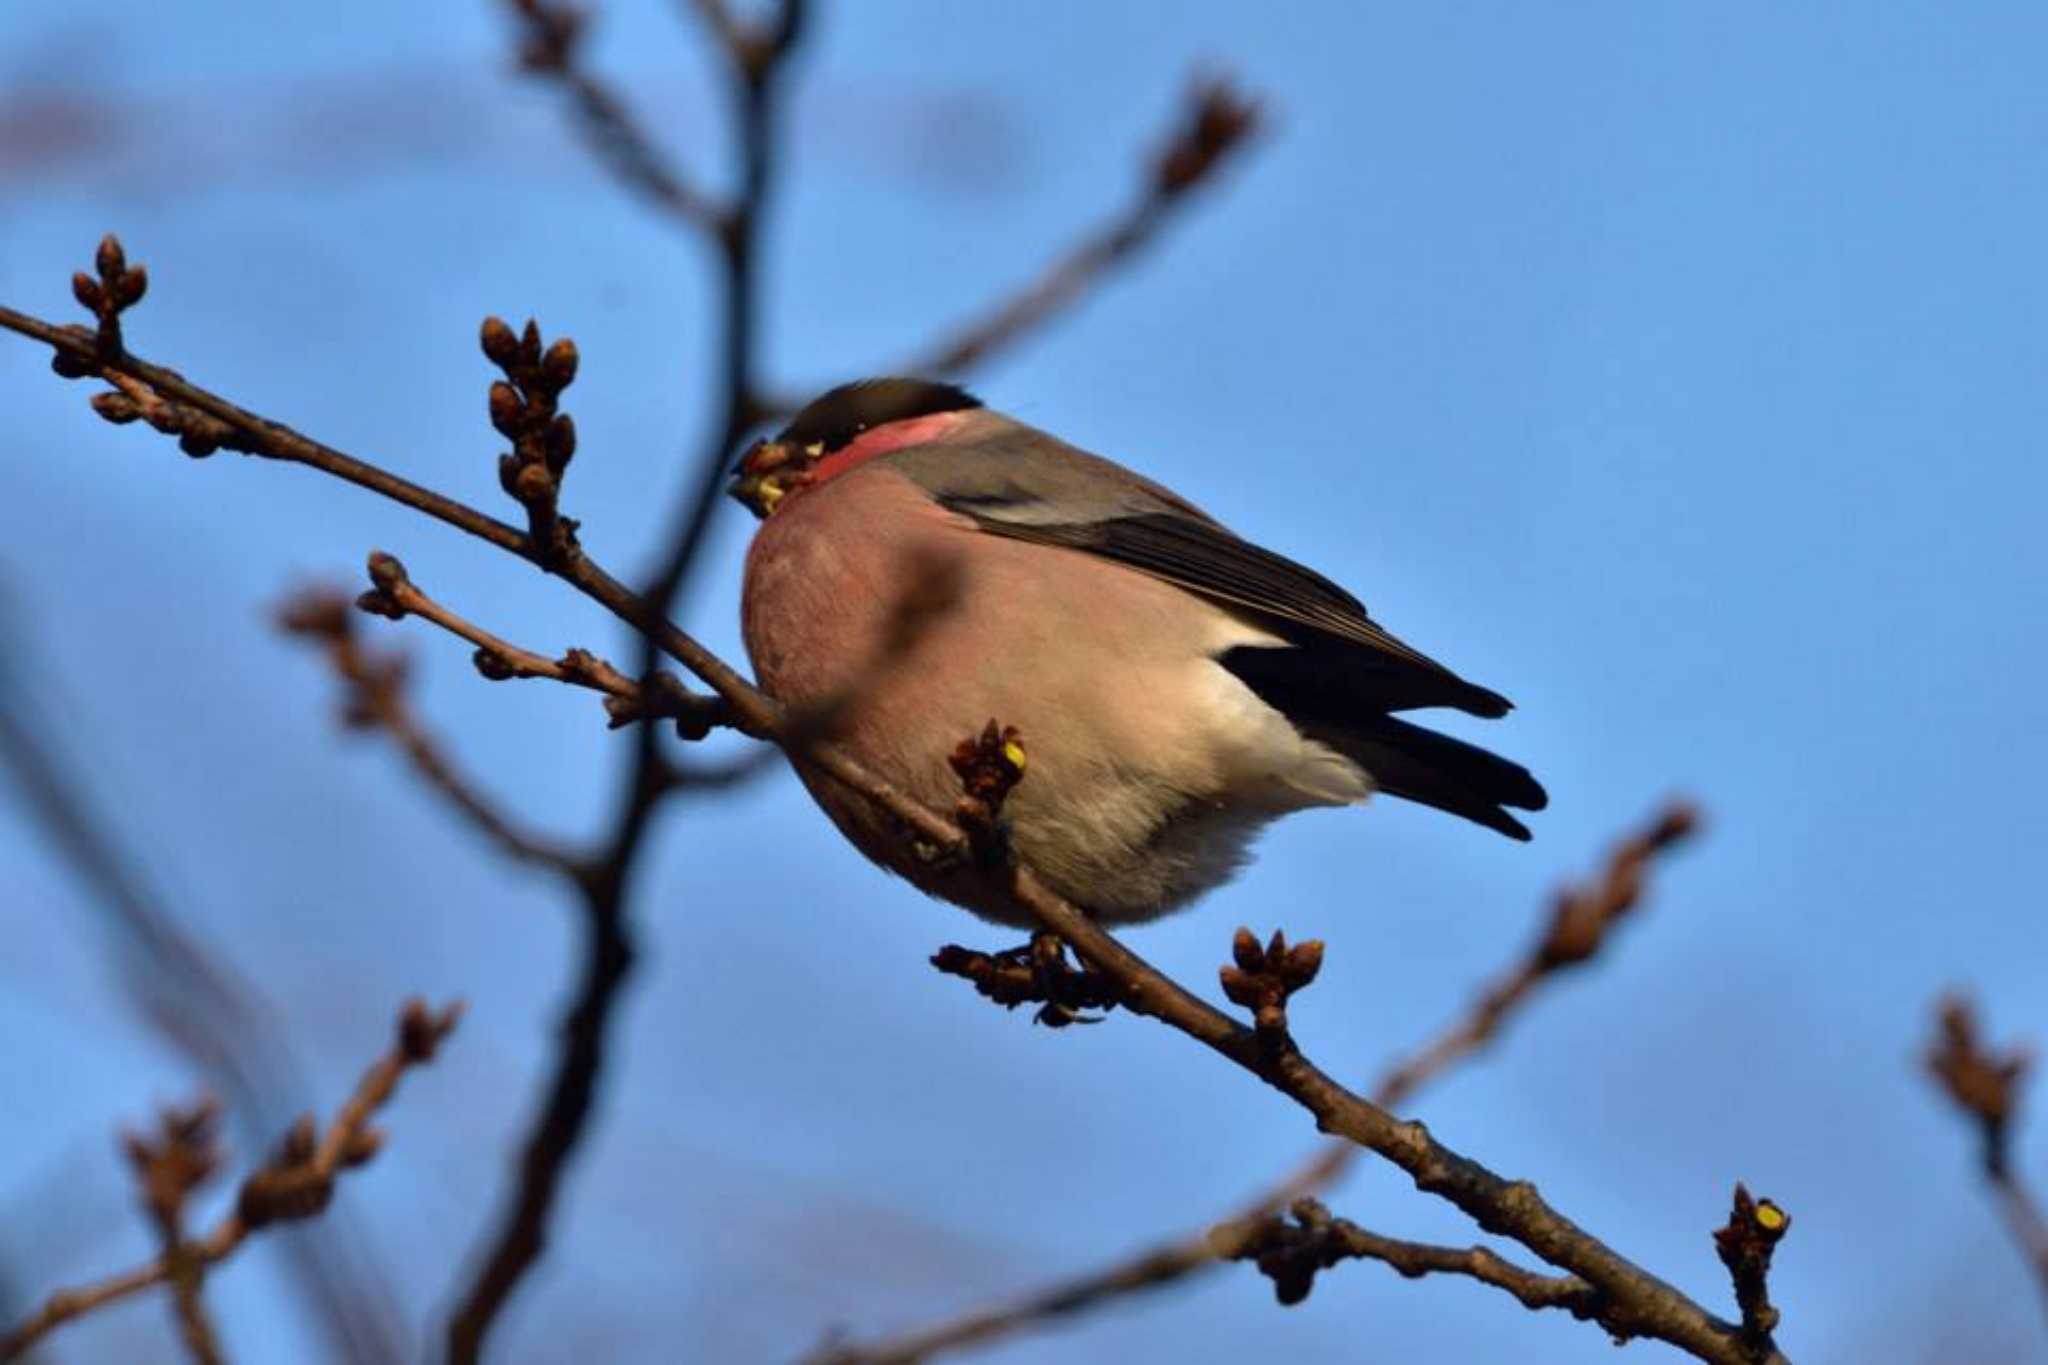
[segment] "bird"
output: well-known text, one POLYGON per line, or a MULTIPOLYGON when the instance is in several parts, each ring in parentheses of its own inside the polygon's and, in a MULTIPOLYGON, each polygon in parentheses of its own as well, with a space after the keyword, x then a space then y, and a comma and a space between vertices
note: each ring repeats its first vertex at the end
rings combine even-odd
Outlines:
MULTIPOLYGON (((999 809, 1004 850, 1102 925, 1140 924, 1184 907, 1237 873, 1263 827, 1296 810, 1363 804, 1375 792, 1436 808, 1521 841, 1531 834, 1510 810, 1542 810, 1548 796, 1525 767, 1396 714, 1441 706, 1492 719, 1512 709, 1505 696, 1470 682, 1388 633, 1351 594, 1316 572, 1243 538, 1166 486, 992 408, 951 382, 897 377, 846 383, 819 396, 741 456, 728 491, 760 519, 746 554, 740 609, 743 642, 761 688, 795 715, 812 716, 842 750, 906 795, 944 812, 960 801, 961 781, 948 756, 993 718, 1013 728, 1028 766, 999 809)), ((961 877, 921 856, 897 821, 793 747, 790 760, 815 801, 863 855, 925 890, 999 924, 1031 928, 1036 919, 997 878, 961 877)))

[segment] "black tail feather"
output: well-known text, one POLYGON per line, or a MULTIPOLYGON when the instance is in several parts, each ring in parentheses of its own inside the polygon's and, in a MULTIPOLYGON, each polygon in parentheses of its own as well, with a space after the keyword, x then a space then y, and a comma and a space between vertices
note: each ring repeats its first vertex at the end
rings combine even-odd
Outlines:
POLYGON ((1341 641, 1320 638, 1280 647, 1240 646, 1225 652, 1219 661, 1271 704, 1289 715, 1334 719, 1359 713, 1396 711, 1432 707, 1452 707, 1487 719, 1505 716, 1513 705, 1500 694, 1466 681, 1447 670, 1420 668, 1393 656, 1341 641))
POLYGON ((1522 841, 1531 838, 1529 830, 1502 807, 1539 811, 1547 805, 1547 794, 1524 767, 1465 742, 1389 717, 1363 718, 1343 728, 1306 727, 1306 732, 1357 762, 1387 794, 1445 810, 1522 841))
POLYGON ((1478 747, 1392 717, 1384 712, 1426 706, 1454 706, 1486 717, 1504 714, 1509 704, 1502 697, 1449 675, 1380 668, 1366 652, 1339 646, 1245 647, 1228 650, 1218 661, 1309 736, 1341 752, 1367 771, 1380 791, 1456 814, 1521 841, 1531 838, 1528 829, 1504 809, 1540 810, 1547 805, 1547 794, 1525 768, 1478 747))

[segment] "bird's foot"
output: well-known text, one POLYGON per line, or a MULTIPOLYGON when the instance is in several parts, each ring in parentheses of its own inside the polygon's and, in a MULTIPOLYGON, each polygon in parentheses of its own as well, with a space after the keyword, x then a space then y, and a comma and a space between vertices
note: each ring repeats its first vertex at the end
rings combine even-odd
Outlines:
POLYGON ((1022 1003, 1040 1003, 1033 1020, 1050 1028, 1101 1022, 1102 1014, 1083 1011, 1106 1011, 1119 1003, 1120 989, 1106 976, 1068 962, 1063 941, 1055 934, 1040 931, 1028 943, 996 953, 986 953, 948 944, 930 959, 938 970, 970 980, 981 994, 1010 1009, 1022 1003))

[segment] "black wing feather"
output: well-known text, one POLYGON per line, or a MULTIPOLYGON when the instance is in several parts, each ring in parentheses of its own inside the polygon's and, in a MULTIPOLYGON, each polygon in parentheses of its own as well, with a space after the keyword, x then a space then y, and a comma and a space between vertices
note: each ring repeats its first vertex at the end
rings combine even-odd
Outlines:
POLYGON ((940 499, 990 533, 1085 551, 1122 563, 1263 619, 1288 639, 1329 651, 1339 671, 1372 676, 1388 710, 1448 704, 1484 717, 1503 716, 1512 705, 1501 695, 1467 682, 1377 625, 1355 597, 1314 571, 1241 538, 1214 523, 1168 512, 1135 514, 1081 523, 1035 523, 992 516, 970 498, 940 499))

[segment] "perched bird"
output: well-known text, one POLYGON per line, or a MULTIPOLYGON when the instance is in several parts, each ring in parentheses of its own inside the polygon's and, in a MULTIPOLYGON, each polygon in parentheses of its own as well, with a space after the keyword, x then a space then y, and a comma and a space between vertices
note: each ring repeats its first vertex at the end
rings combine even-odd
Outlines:
MULTIPOLYGON (((1298 809, 1363 803, 1375 790, 1445 810, 1520 840, 1529 833, 1504 807, 1541 810, 1547 795, 1523 767, 1392 714, 1436 706, 1497 718, 1511 709, 1503 696, 1468 682, 1389 634, 1344 590, 1310 570, 1241 538, 1169 489, 998 412, 951 384, 888 377, 831 389, 742 457, 731 493, 763 519, 747 555, 742 606, 743 639, 762 688, 788 706, 827 717, 833 739, 869 768, 934 809, 951 810, 962 790, 948 755, 992 718, 1019 729, 1029 769, 1002 807, 1010 848, 1052 888, 1105 923, 1142 922, 1175 909, 1230 878, 1265 823, 1298 809)), ((816 801, 871 860, 994 921, 1027 927, 1035 921, 990 879, 954 877, 922 864, 893 820, 797 755, 794 765, 816 801)))

